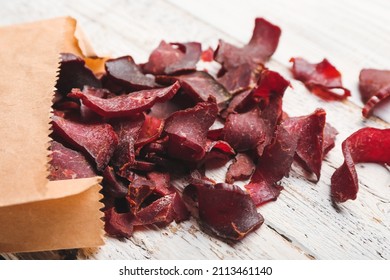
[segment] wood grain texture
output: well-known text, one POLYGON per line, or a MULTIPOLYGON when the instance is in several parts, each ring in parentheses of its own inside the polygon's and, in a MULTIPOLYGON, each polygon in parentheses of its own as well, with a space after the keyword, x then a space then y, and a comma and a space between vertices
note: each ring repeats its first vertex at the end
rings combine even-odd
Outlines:
MULTIPOLYGON (((326 156, 322 169, 321 180, 316 184, 304 179, 299 168, 295 166, 289 178, 283 179, 282 184, 285 188, 277 201, 258 208, 265 218, 265 225, 238 243, 228 244, 205 234, 200 231, 196 221, 192 219, 178 225, 173 224, 163 229, 150 228, 136 232, 131 239, 122 241, 107 237, 107 244, 101 248, 79 251, 78 258, 83 259, 390 259, 390 173, 388 169, 374 164, 358 164, 360 188, 357 200, 335 206, 330 199, 330 177, 343 160, 340 146, 342 141, 351 133, 364 126, 390 127, 388 123, 375 117, 365 120, 361 118, 361 107, 357 87, 357 78, 361 67, 390 68, 390 19, 388 15, 390 3, 384 0, 366 1, 310 1, 306 0, 286 1, 281 0, 217 1, 198 0, 194 1, 164 0, 152 1, 75 1, 36 1, 19 0, 15 1, 3 1, 0 13, 0 24, 10 24, 69 14, 77 19, 99 54, 108 54, 115 56, 131 54, 137 62, 144 62, 152 49, 163 39, 170 41, 201 41, 204 47, 216 47, 218 37, 238 45, 244 44, 250 37, 255 17, 264 17, 283 28, 282 37, 277 51, 268 66, 292 81, 293 89, 288 89, 284 101, 284 111, 293 116, 311 113, 315 108, 322 107, 327 111, 327 120, 341 132, 337 137, 336 147, 326 156), (291 56, 302 56, 314 62, 326 57, 342 71, 344 85, 352 90, 353 98, 344 102, 325 102, 309 93, 300 82, 292 80, 288 61, 291 56)), ((43 252, 31 254, 4 255, 5 258, 38 259, 61 258, 57 252, 43 252)), ((219 181, 224 180, 224 168, 209 171, 208 175, 219 181)), ((390 121, 389 109, 383 108, 379 114, 382 119, 390 121)), ((181 187, 180 182, 176 182, 176 187, 181 187)))

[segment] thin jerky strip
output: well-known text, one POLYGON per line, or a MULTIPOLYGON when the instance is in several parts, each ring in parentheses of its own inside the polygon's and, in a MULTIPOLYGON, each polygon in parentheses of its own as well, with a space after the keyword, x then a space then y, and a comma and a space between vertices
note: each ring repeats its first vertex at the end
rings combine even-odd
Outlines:
POLYGON ((177 82, 170 87, 156 89, 144 90, 124 95, 117 96, 107 99, 100 98, 92 95, 84 91, 80 91, 79 89, 75 89, 67 96, 83 100, 83 104, 101 116, 110 118, 117 117, 130 117, 149 109, 157 102, 165 102, 174 96, 181 85, 177 82))

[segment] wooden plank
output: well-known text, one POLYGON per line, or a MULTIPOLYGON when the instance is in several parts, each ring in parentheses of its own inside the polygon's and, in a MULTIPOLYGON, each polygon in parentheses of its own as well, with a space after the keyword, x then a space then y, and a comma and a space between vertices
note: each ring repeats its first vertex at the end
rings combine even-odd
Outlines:
MULTIPOLYGON (((157 230, 152 228, 137 232, 130 240, 124 241, 108 238, 106 245, 97 250, 84 250, 79 252, 78 258, 103 259, 300 259, 371 259, 390 258, 390 219, 390 175, 387 169, 373 165, 360 165, 358 169, 361 189, 357 200, 345 203, 336 208, 332 205, 329 195, 330 175, 342 162, 340 144, 345 137, 357 129, 366 125, 378 127, 390 127, 387 123, 374 118, 361 120, 359 107, 350 102, 325 102, 311 95, 299 82, 293 81, 294 90, 288 90, 284 103, 285 110, 292 115, 300 115, 312 112, 317 107, 325 107, 329 122, 339 130, 336 147, 327 157, 324 163, 320 182, 316 185, 301 178, 299 168, 295 168, 289 178, 282 181, 285 188, 278 201, 259 208, 267 221, 260 229, 234 245, 225 243, 202 233, 194 220, 157 230)), ((139 62, 145 61, 149 52, 163 39, 170 41, 181 41, 196 40, 208 45, 216 46, 218 37, 238 45, 248 41, 255 16, 264 16, 282 27, 283 35, 280 46, 268 67, 281 72, 286 78, 291 78, 287 62, 291 55, 299 54, 315 61, 327 55, 343 71, 345 84, 356 88, 356 74, 363 65, 386 68, 389 57, 383 57, 388 38, 380 42, 375 40, 389 27, 383 27, 385 12, 380 12, 373 19, 369 16, 376 11, 385 9, 388 5, 377 0, 367 10, 368 15, 362 15, 364 10, 360 3, 352 11, 347 10, 353 3, 349 1, 329 1, 331 9, 323 4, 314 5, 309 1, 248 1, 244 6, 237 1, 229 1, 229 5, 216 1, 163 1, 92 1, 57 1, 55 8, 47 1, 40 0, 34 2, 24 1, 23 9, 19 10, 9 0, 3 11, 9 11, 5 17, 0 17, 0 23, 12 23, 66 14, 76 17, 99 53, 104 54, 109 53, 115 56, 130 54, 139 62), (358 34, 353 27, 341 25, 342 20, 355 23, 357 15, 376 26, 375 32, 358 22, 360 30, 368 30, 370 42, 363 42, 363 48, 360 44, 348 42, 344 44, 340 38, 345 35, 354 39, 358 34), (329 35, 326 31, 333 30, 336 25, 342 32, 329 35), (379 45, 374 54, 369 50, 373 42, 379 45)), ((6 255, 5 258, 54 258, 59 256, 52 252, 29 254, 6 255)), ((209 172, 209 176, 219 180, 225 179, 223 169, 209 172)))

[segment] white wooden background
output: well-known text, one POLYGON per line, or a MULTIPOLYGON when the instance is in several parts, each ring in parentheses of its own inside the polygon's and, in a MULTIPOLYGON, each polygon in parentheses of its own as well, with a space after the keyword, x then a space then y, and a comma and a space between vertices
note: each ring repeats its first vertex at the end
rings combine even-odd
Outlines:
MULTIPOLYGON (((107 244, 99 249, 79 250, 78 258, 101 259, 390 259, 390 172, 388 168, 373 164, 358 164, 360 190, 356 201, 349 201, 336 207, 330 201, 330 177, 343 160, 340 147, 342 139, 363 126, 390 127, 390 106, 385 106, 377 113, 383 120, 373 117, 367 120, 361 118, 361 104, 358 94, 357 85, 359 70, 364 67, 390 69, 390 1, 382 0, 359 1, 335 0, 322 1, 306 0, 247 0, 214 1, 210 0, 182 1, 178 0, 116 0, 112 1, 102 0, 87 1, 77 0, 45 1, 16 0, 12 1, 0 0, 0 26, 66 15, 76 17, 98 53, 102 55, 117 56, 131 54, 137 62, 144 62, 162 38, 168 41, 201 41, 202 45, 216 47, 218 37, 238 45, 246 43, 250 37, 255 17, 264 17, 283 28, 279 47, 268 66, 291 79, 288 60, 293 56, 302 56, 314 62, 327 58, 342 72, 344 85, 352 90, 352 98, 345 102, 325 102, 307 92, 300 82, 292 81, 294 89, 289 89, 285 96, 284 109, 291 115, 308 114, 318 107, 326 108, 328 121, 339 130, 336 146, 325 159, 321 180, 314 184, 302 178, 295 167, 289 178, 283 180, 284 190, 277 201, 257 209, 265 216, 265 223, 261 228, 233 246, 201 233, 195 219, 177 225, 173 224, 162 230, 152 228, 137 232, 130 240, 123 241, 107 238, 107 244)), ((57 252, 41 252, 28 254, 2 254, 5 259, 58 258, 57 252)), ((209 176, 222 181, 224 173, 219 170, 210 172, 209 176)))

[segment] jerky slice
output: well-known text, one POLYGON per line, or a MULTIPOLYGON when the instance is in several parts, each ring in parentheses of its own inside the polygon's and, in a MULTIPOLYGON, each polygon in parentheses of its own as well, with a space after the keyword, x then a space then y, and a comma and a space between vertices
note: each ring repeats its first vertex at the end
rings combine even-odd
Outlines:
POLYGON ((314 173, 316 176, 318 181, 320 177, 324 147, 323 149, 324 141, 324 133, 326 113, 323 109, 317 109, 315 112, 307 116, 288 118, 283 123, 284 128, 291 134, 295 134, 299 137, 297 145, 296 154, 300 160, 304 163, 304 167, 309 171, 314 173))
POLYGON ((199 60, 201 55, 201 47, 200 43, 195 42, 181 43, 166 43, 165 41, 161 41, 160 45, 152 52, 147 63, 143 65, 143 69, 145 73, 149 73, 157 75, 168 74, 172 74, 183 71, 196 70, 196 64, 199 60))
POLYGON ((282 188, 276 183, 289 173, 296 149, 298 140, 298 135, 289 133, 281 124, 277 129, 274 142, 265 148, 264 152, 257 165, 254 173, 249 184, 245 186, 252 198, 257 207, 258 206, 272 200, 276 200, 279 195, 282 188))
POLYGON ((295 79, 302 81, 309 90, 314 94, 326 100, 341 100, 345 99, 351 95, 349 90, 343 87, 342 86, 341 73, 326 59, 317 64, 312 64, 308 62, 302 58, 291 58, 290 60, 293 64, 292 68, 292 72, 295 79), (343 94, 338 94, 336 90, 341 90, 343 94))
POLYGON ((83 88, 85 85, 90 86, 97 88, 101 88, 102 86, 100 81, 96 77, 91 70, 85 67, 85 61, 81 58, 72 54, 68 53, 62 53, 61 58, 60 71, 56 86, 57 91, 61 94, 64 95, 68 94, 72 88, 83 88))
POLYGON ((226 180, 225 181, 230 184, 238 180, 246 180, 250 178, 254 171, 256 166, 255 165, 252 160, 249 156, 243 153, 239 153, 235 158, 233 163, 229 166, 226 176, 226 180))
POLYGON ((59 180, 68 179, 85 178, 97 176, 93 168, 84 155, 78 152, 68 148, 64 147, 60 142, 52 141, 50 151, 51 149, 51 158, 49 170, 49 180, 59 180))
POLYGON ((158 81, 165 84, 167 83, 171 83, 175 81, 180 81, 181 86, 182 90, 191 97, 194 101, 199 102, 204 102, 208 100, 211 94, 215 98, 218 105, 222 108, 226 102, 230 99, 231 95, 227 90, 208 73, 203 71, 197 71, 189 74, 174 76, 161 76, 157 77, 158 81))
POLYGON ((355 163, 370 162, 390 165, 390 129, 379 129, 367 127, 357 131, 344 140, 342 144, 342 149, 345 161, 334 173, 331 178, 331 195, 333 200, 339 203, 344 202, 349 199, 356 200, 359 185, 358 184, 358 179, 355 167, 355 163))
POLYGON ((281 29, 277 26, 270 23, 263 18, 256 18, 252 37, 247 45, 241 48, 236 47, 221 40, 220 39, 218 47, 214 54, 214 59, 223 65, 224 68, 228 70, 237 67, 246 63, 253 64, 264 64, 272 55, 275 51, 277 47, 281 33, 281 29))
POLYGON ((241 48, 232 45, 221 40, 214 54, 214 59, 218 62, 222 64, 222 68, 218 76, 219 80, 230 92, 235 93, 254 87, 265 62, 270 58, 277 48, 281 32, 280 28, 274 25, 262 18, 256 18, 255 22, 255 26, 252 37, 248 44, 241 48))
POLYGON ((136 64, 131 56, 125 56, 114 59, 106 60, 105 67, 107 75, 105 78, 111 80, 108 82, 116 84, 122 91, 126 91, 148 89, 152 88, 157 86, 153 78, 142 73, 140 67, 136 64))
POLYGON ((113 165, 121 169, 125 169, 134 164, 135 160, 135 144, 138 139, 138 136, 145 119, 143 114, 142 114, 133 119, 124 119, 118 120, 113 123, 113 127, 115 131, 118 136, 119 142, 114 152, 112 160, 113 165))
POLYGON ((197 161, 203 158, 205 154, 205 148, 207 136, 207 131, 214 122, 217 116, 218 110, 217 105, 212 102, 204 102, 202 103, 198 103, 195 107, 173 113, 166 121, 164 130, 169 137, 167 152, 172 157, 190 161, 197 161))
POLYGON ((201 225, 208 231, 219 237, 234 240, 239 240, 243 238, 249 233, 260 226, 264 221, 263 217, 257 212, 254 204, 248 193, 236 186, 222 183, 214 185, 206 184, 189 185, 185 189, 183 195, 187 197, 185 201, 192 201, 198 205, 199 217, 201 225))
POLYGON ((101 171, 106 167, 111 158, 118 143, 118 139, 116 134, 112 127, 108 124, 86 124, 74 122, 54 115, 52 118, 53 129, 55 133, 77 149, 81 150, 94 159, 98 170, 101 171))
POLYGON ((359 76, 359 88, 361 95, 362 100, 365 104, 362 111, 363 116, 367 118, 372 114, 372 112, 377 105, 377 104, 385 102, 385 100, 390 101, 390 71, 388 70, 366 69, 362 69, 359 76))
POLYGON ((102 183, 104 191, 112 197, 117 198, 125 197, 128 193, 128 188, 123 181, 119 179, 116 175, 114 170, 111 166, 107 166, 104 171, 103 174, 103 181, 102 183))
POLYGON ((177 82, 171 86, 164 88, 144 90, 114 97, 107 99, 100 98, 92 95, 85 91, 82 91, 75 89, 68 95, 69 97, 81 99, 86 106, 101 116, 110 118, 115 117, 130 117, 149 109, 157 102, 162 102, 166 101, 174 96, 181 85, 177 82))
POLYGON ((221 139, 229 143, 235 150, 240 152, 249 150, 255 148, 259 144, 265 140, 266 125, 263 119, 261 118, 259 109, 256 107, 250 111, 246 113, 240 114, 230 114, 227 118, 223 130, 221 134, 221 139))

